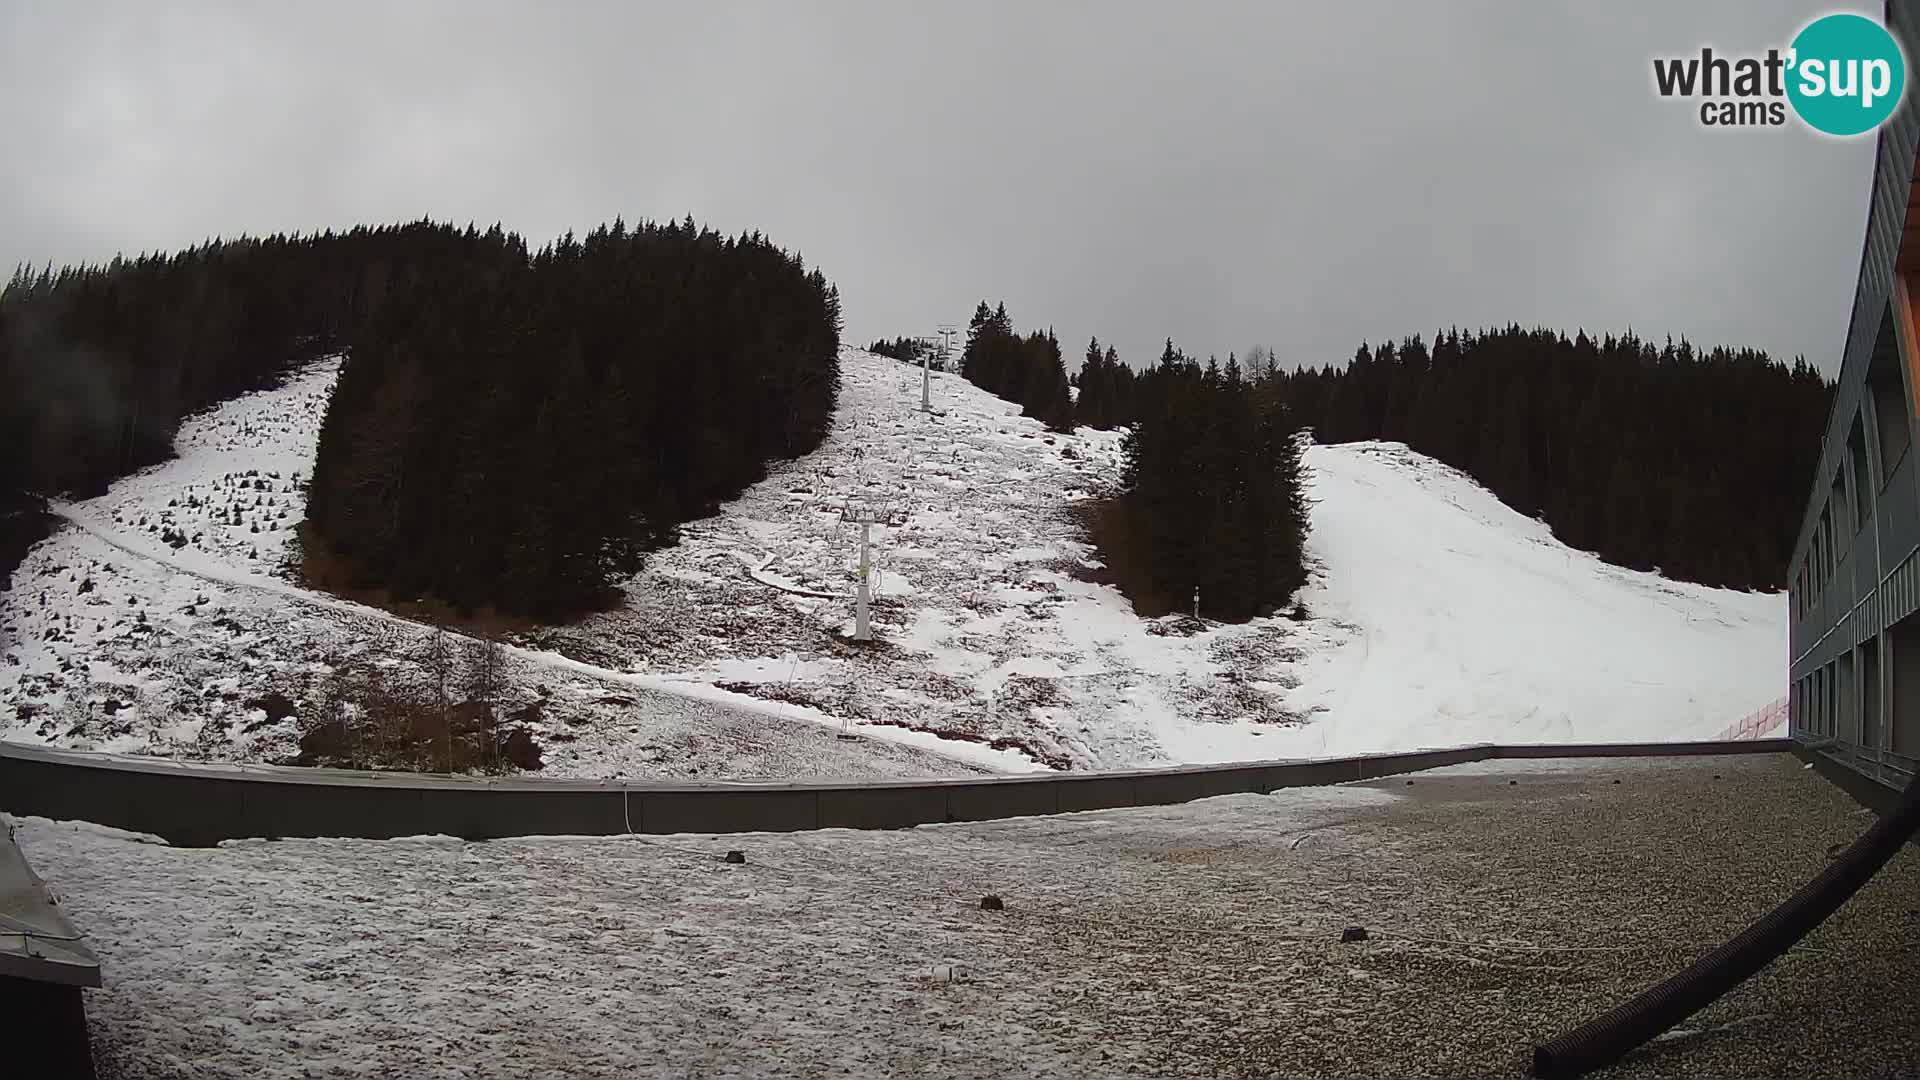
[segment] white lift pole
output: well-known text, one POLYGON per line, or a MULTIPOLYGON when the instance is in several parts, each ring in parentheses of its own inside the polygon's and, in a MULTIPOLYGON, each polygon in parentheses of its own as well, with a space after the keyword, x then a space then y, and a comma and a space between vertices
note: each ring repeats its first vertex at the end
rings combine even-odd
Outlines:
POLYGON ((861 521, 861 532, 857 591, 855 640, 866 641, 871 639, 870 622, 870 571, 869 548, 871 521, 861 521))
POLYGON ((871 507, 850 505, 843 510, 842 521, 860 525, 860 543, 856 590, 856 620, 854 641, 871 641, 870 618, 871 593, 870 530, 873 524, 887 522, 887 513, 871 507))
POLYGON ((842 521, 860 524, 860 545, 856 589, 856 619, 854 641, 871 641, 870 617, 872 564, 870 557, 870 529, 874 524, 897 525, 904 521, 904 513, 881 507, 856 505, 849 503, 842 511, 842 521))
MULTIPOLYGON (((920 412, 931 412, 930 395, 930 362, 936 337, 918 338, 922 352, 923 379, 920 412)), ((939 341, 944 370, 949 370, 953 338, 956 333, 956 327, 944 325, 939 328, 937 339, 939 341)))
POLYGON ((922 393, 920 412, 931 412, 930 399, 930 366, 931 342, 927 342, 927 347, 922 349, 923 372, 922 393))

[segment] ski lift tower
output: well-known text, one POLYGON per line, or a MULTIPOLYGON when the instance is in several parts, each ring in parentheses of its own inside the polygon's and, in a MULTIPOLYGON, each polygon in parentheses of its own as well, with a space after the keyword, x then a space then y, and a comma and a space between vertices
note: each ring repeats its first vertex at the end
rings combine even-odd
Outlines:
POLYGON ((914 341, 922 359, 923 377, 920 411, 924 413, 931 412, 930 397, 930 359, 934 346, 934 339, 930 337, 918 337, 914 341))
POLYGON ((957 327, 951 324, 944 324, 939 327, 939 333, 942 340, 942 349, 943 371, 953 372, 952 358, 953 346, 958 334, 957 327))
POLYGON ((856 595, 856 624, 853 639, 857 641, 871 641, 870 618, 871 589, 870 530, 874 524, 896 526, 905 523, 905 512, 883 504, 864 503, 849 499, 842 511, 842 522, 860 524, 860 545, 856 595))
POLYGON ((938 334, 914 339, 922 357, 923 377, 920 411, 928 413, 932 412, 930 401, 930 374, 931 358, 937 345, 942 361, 942 371, 952 371, 951 358, 953 341, 957 333, 957 328, 951 325, 943 325, 938 328, 938 334))
POLYGON ((949 373, 958 369, 953 361, 953 346, 958 332, 955 326, 948 324, 944 324, 938 328, 941 339, 942 370, 949 373))

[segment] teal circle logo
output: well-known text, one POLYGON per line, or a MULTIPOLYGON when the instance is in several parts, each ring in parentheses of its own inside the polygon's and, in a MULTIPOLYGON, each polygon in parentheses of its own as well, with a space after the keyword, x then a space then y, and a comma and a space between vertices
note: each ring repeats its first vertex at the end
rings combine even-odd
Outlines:
POLYGON ((1835 136, 1853 136, 1872 131, 1889 117, 1902 99, 1905 81, 1905 57, 1892 35, 1878 22, 1857 14, 1843 13, 1824 16, 1806 25, 1791 42, 1787 95, 1792 106, 1803 121, 1818 131, 1835 136))

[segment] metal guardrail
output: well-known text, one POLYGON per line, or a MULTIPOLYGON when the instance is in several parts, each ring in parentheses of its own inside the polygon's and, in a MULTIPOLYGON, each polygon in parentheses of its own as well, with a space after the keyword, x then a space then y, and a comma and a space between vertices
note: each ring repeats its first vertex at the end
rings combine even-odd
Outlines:
POLYGON ((1499 746, 1491 744, 1341 758, 1243 763, 1115 772, 904 781, 628 782, 532 778, 483 778, 214 763, 102 754, 0 742, 0 809, 16 814, 82 820, 159 836, 174 844, 200 846, 246 837, 393 837, 439 833, 474 840, 520 836, 768 832, 836 828, 878 829, 1184 802, 1213 796, 1335 784, 1498 758, 1573 758, 1786 752, 1790 739, 1720 742, 1499 746))

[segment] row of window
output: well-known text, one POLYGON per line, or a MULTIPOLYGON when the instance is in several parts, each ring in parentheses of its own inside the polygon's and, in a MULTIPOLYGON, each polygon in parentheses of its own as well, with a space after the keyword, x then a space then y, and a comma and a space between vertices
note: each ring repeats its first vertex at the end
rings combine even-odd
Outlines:
POLYGON ((1869 752, 1886 750, 1911 758, 1920 757, 1920 617, 1917 613, 1836 658, 1791 686, 1789 708, 1793 732, 1814 737, 1830 737, 1869 752))
POLYGON ((1847 429, 1844 459, 1836 464, 1809 547, 1793 581, 1794 619, 1804 619, 1826 594, 1836 570, 1846 558, 1855 538, 1873 521, 1876 497, 1903 460, 1911 442, 1911 414, 1898 357, 1899 349, 1889 305, 1875 341, 1860 409, 1847 429))

